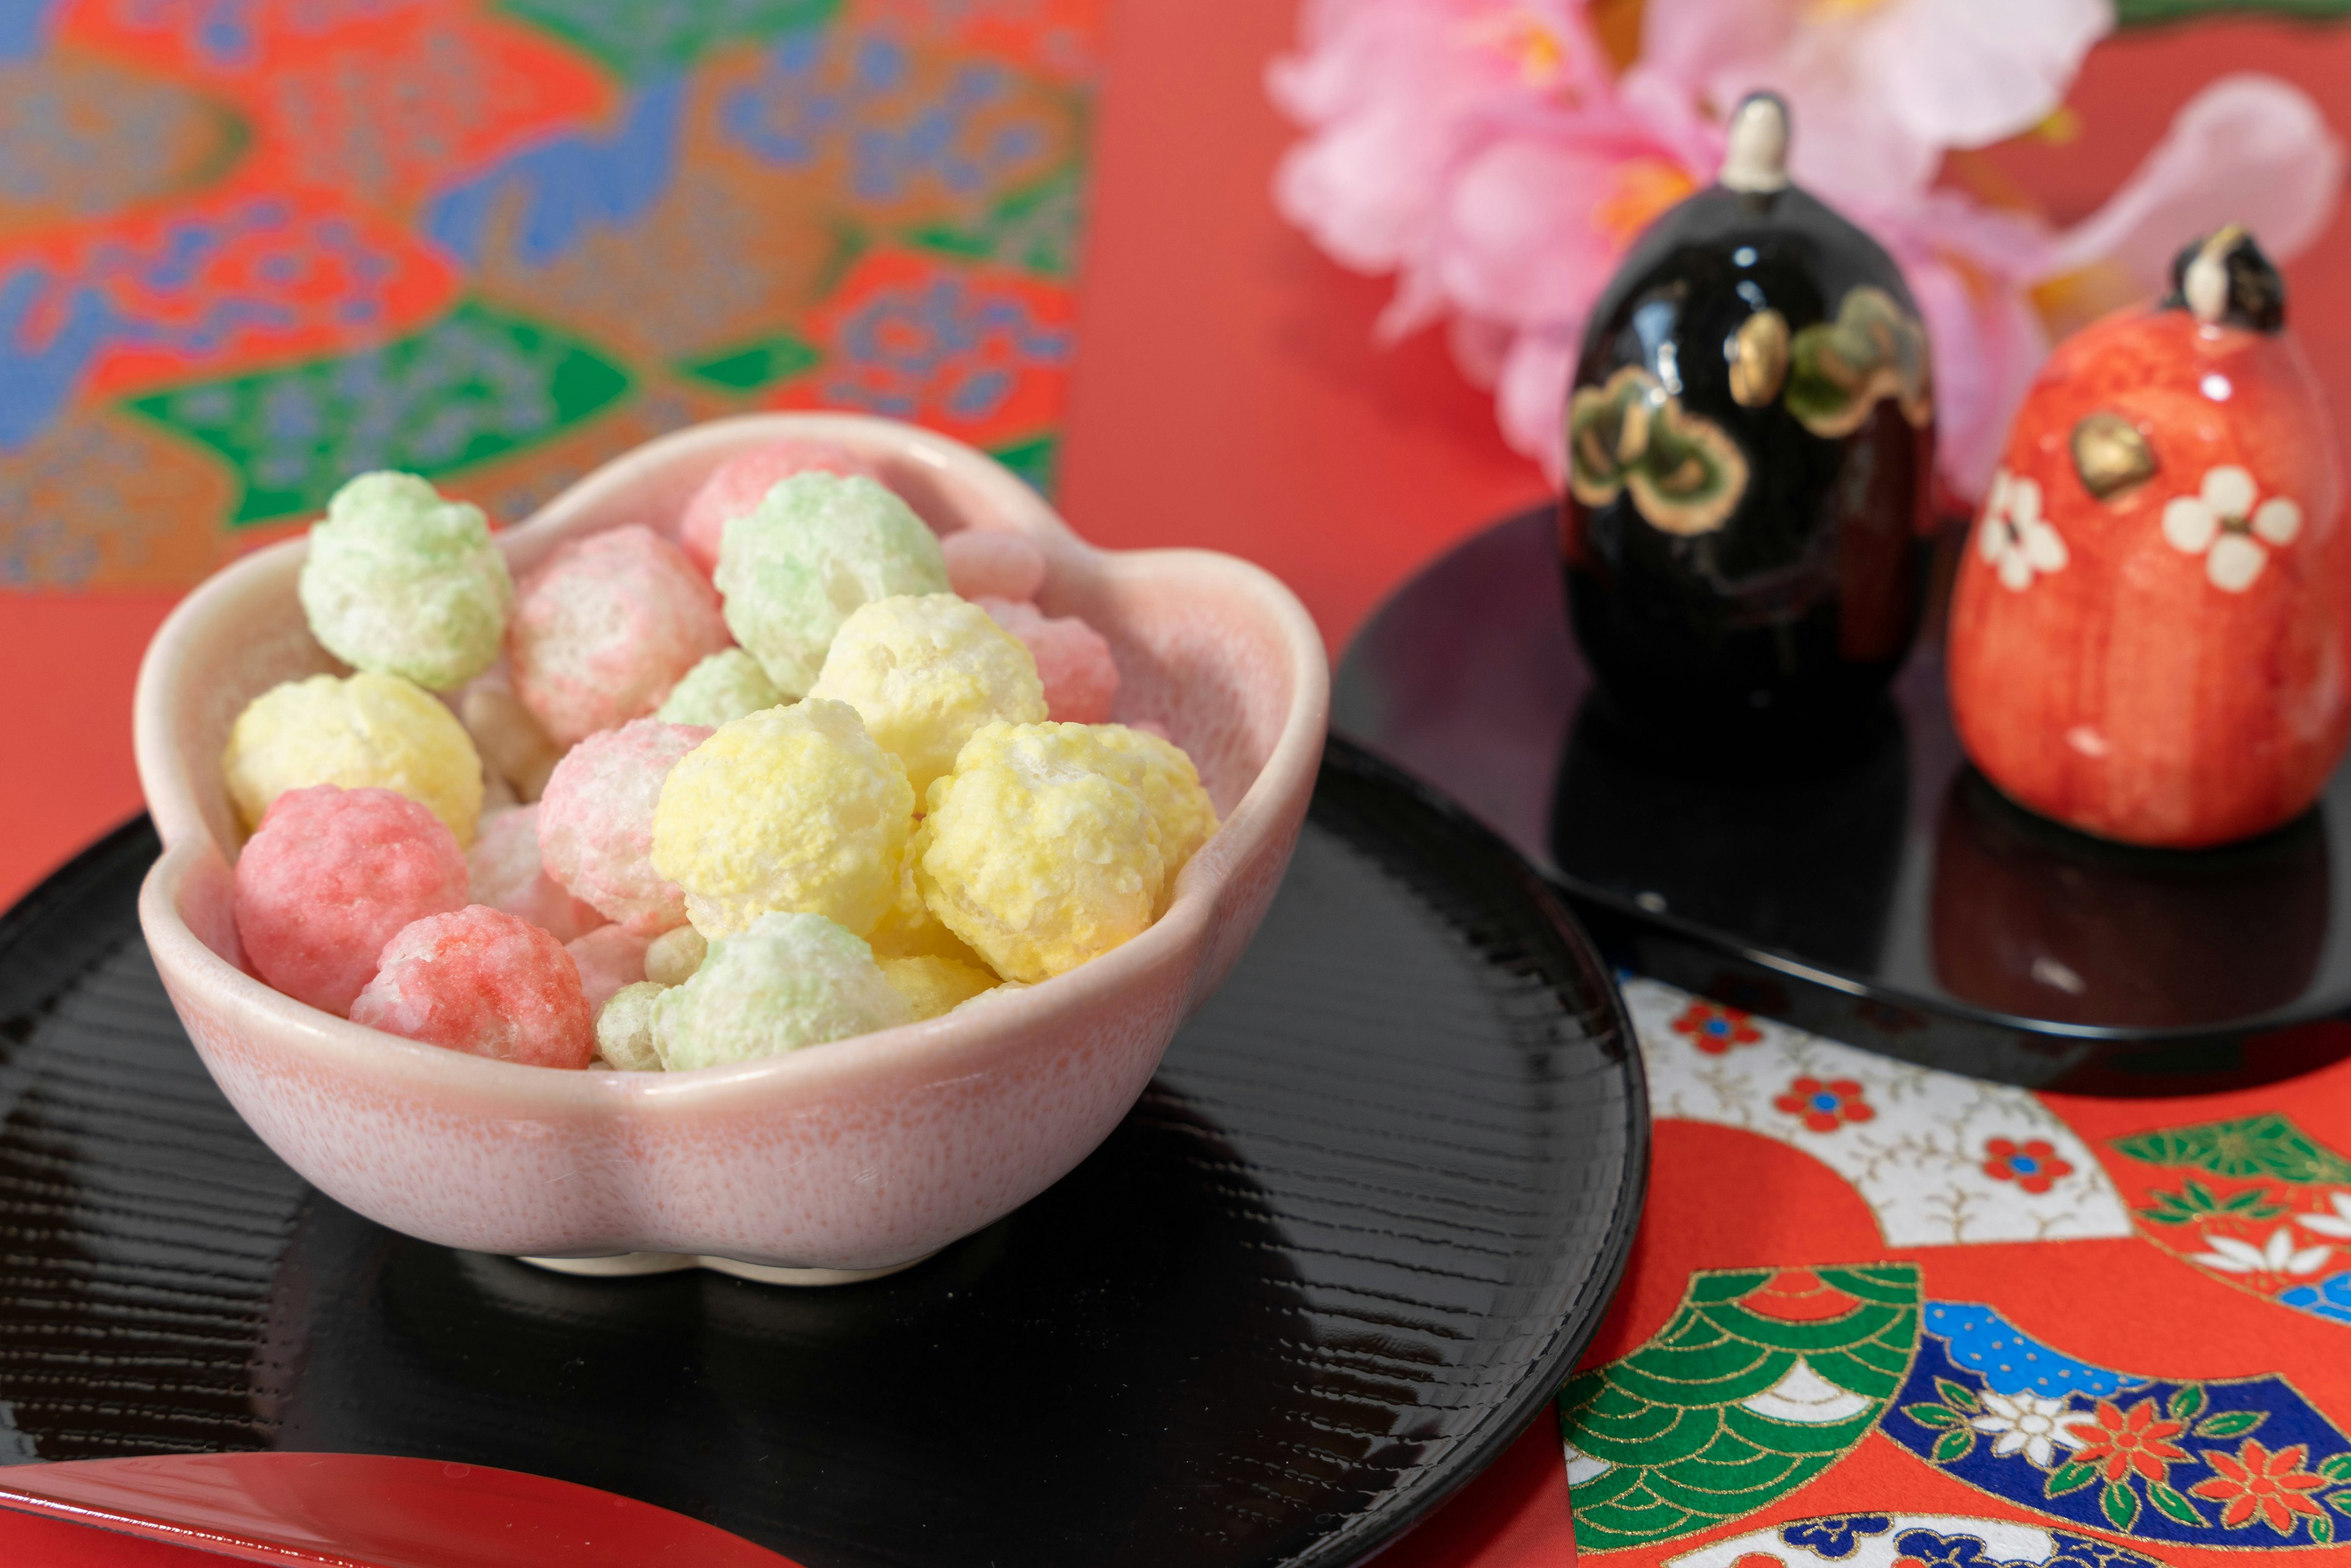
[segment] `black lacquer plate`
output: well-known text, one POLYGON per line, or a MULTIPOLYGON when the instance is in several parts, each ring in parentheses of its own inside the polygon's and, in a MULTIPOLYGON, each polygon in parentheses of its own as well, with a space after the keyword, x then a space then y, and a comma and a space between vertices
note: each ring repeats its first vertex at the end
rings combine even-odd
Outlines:
POLYGON ((1458 800, 1543 868, 1614 961, 1697 991, 1908 1060, 2011 1082, 2109 1093, 2166 1093, 2274 1081, 2351 1051, 2351 1030, 2297 1027, 2351 1014, 2351 768, 2338 770, 2319 805, 2292 825, 2250 844, 2195 852, 2134 850, 2088 838, 2016 809, 1966 762, 1952 726, 1933 624, 1880 706, 1841 735, 1774 751, 1753 737, 1688 728, 1663 747, 1613 719, 1566 628, 1551 507, 1500 523, 1449 552, 1392 597, 1358 632, 1334 685, 1334 725, 1458 800))
POLYGON ((702 1273, 589 1281, 402 1239, 313 1193, 241 1125, 185 1041, 136 930, 134 892, 157 847, 143 821, 98 844, 0 921, 0 1452, 11 1460, 251 1448, 402 1454, 511 1468, 596 1486, 697 1516, 819 1568, 949 1564, 1347 1564, 1377 1550, 1494 1457, 1541 1408, 1597 1324, 1624 1263, 1646 1174, 1646 1112, 1626 1023, 1605 972, 1544 884, 1497 840, 1345 743, 1333 743, 1294 864, 1259 936, 1222 993, 1182 1032, 1142 1103, 1088 1162, 1019 1213, 903 1275, 857 1287, 790 1291, 702 1273))

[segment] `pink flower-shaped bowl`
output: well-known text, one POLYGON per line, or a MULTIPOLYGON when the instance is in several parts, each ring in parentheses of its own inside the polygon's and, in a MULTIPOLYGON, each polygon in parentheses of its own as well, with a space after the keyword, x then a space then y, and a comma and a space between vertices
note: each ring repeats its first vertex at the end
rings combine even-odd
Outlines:
POLYGON ((1111 641, 1123 674, 1118 716, 1162 723, 1196 760, 1224 824, 1179 876, 1171 909, 1139 937, 1064 976, 957 1014, 760 1061, 667 1074, 545 1070, 475 1057, 381 1033, 280 996, 246 971, 235 930, 230 865, 243 838, 219 775, 226 732, 246 702, 279 682, 338 667, 308 635, 295 591, 305 540, 266 548, 214 576, 174 612, 148 649, 135 702, 137 765, 164 852, 141 889, 141 920, 162 978, 207 1069, 249 1126, 300 1175, 340 1202, 400 1232, 458 1249, 575 1260, 583 1271, 621 1271, 700 1260, 768 1277, 832 1279, 896 1268, 989 1224, 1046 1188, 1092 1151, 1138 1098, 1177 1027, 1220 983, 1260 922, 1292 851, 1314 782, 1328 716, 1328 668, 1320 635, 1296 598, 1266 572, 1232 558, 1190 550, 1104 553, 1081 542, 1027 484, 977 452, 922 429, 861 416, 770 414, 712 423, 658 440, 601 468, 499 539, 517 577, 565 539, 635 521, 666 527, 717 464, 781 436, 834 441, 868 458, 937 530, 977 528, 1025 534, 1048 554, 1047 612, 1081 615, 1111 641))

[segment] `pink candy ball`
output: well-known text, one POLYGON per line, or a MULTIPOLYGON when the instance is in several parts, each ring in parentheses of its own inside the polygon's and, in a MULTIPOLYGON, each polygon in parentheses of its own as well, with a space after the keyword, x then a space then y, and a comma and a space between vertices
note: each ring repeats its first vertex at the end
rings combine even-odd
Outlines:
POLYGON ((650 858, 653 816, 664 779, 674 764, 713 733, 710 728, 643 719, 590 737, 568 753, 550 776, 538 806, 538 835, 545 868, 569 893, 640 935, 653 936, 686 922, 684 893, 653 869, 650 858))
POLYGON ((632 932, 617 923, 601 926, 566 945, 578 969, 591 1019, 621 988, 645 980, 644 956, 653 936, 632 932))
POLYGON ((419 1041, 495 1059, 546 1067, 584 1069, 595 1054, 592 1019, 574 959, 549 933, 517 916, 476 904, 451 913, 432 915, 405 926, 383 946, 379 970, 350 1007, 351 1020, 419 1041))
POLYGON ((1042 587, 1047 574, 1047 561, 1042 552, 1026 538, 1013 533, 968 528, 946 536, 941 542, 950 585, 956 594, 967 600, 994 599, 1015 601, 1032 601, 1042 587))
POLYGON ((606 917, 591 906, 577 899, 544 871, 538 835, 537 805, 496 812, 482 819, 475 844, 467 853, 471 903, 485 904, 532 922, 566 944, 606 924, 606 917))
POLYGON ((756 508, 776 485, 800 473, 814 472, 881 479, 872 466, 834 443, 787 439, 755 448, 726 462, 710 476, 688 503, 677 530, 684 552, 705 574, 715 571, 725 527, 729 521, 756 508))
POLYGON ((559 747, 569 747, 584 737, 652 712, 681 677, 703 658, 732 645, 715 591, 676 546, 647 528, 631 525, 575 540, 558 550, 519 585, 507 635, 514 692, 559 747))
POLYGON ((261 978, 284 994, 327 1011, 344 1014, 375 973, 383 946, 412 921, 461 908, 467 900, 467 862, 449 828, 426 807, 389 789, 321 785, 286 791, 272 803, 235 866, 234 910, 240 943, 261 978))
POLYGON ((1023 642, 1036 661, 1051 721, 1093 724, 1109 721, 1119 684, 1119 673, 1107 641, 1085 622, 1074 617, 1047 618, 1031 604, 990 598, 977 601, 998 623, 1023 642))

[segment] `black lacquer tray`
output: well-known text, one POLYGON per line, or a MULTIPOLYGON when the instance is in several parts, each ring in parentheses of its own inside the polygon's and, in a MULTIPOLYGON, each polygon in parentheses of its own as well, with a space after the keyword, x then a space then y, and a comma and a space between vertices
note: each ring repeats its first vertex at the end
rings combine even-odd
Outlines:
POLYGON ((1610 980, 1552 894, 1501 843, 1378 762, 1334 742, 1293 867, 1261 933, 1223 992, 1183 1031, 1143 1103, 1085 1165, 1012 1218, 893 1279, 831 1290, 787 1290, 701 1273, 588 1281, 400 1238, 313 1193, 243 1128, 184 1040, 137 933, 133 897, 157 844, 143 821, 104 840, 0 921, 0 1453, 9 1460, 250 1448, 401 1454, 506 1467, 601 1487, 705 1519, 818 1568, 948 1564, 1343 1564, 1371 1554, 1486 1464, 1538 1414, 1597 1324, 1625 1261, 1645 1177, 1647 1128, 1637 1061, 1610 980))
POLYGON ((2109 1093, 2165 1093, 2272 1081, 2351 1051, 2351 1030, 2299 1027, 2351 1013, 2351 768, 2338 770, 2318 807, 2284 829, 2247 845, 2196 852, 2137 851, 2070 831, 2015 808, 1966 762, 1951 723, 1934 622, 1879 709, 1840 734, 1774 749, 1750 737, 1684 731, 1664 747, 1619 721, 1597 695, 1564 621, 1552 508, 1501 522, 1437 560, 1377 610, 1346 653, 1334 688, 1334 725, 1458 800, 1536 862, 1562 890, 1611 958, 1638 971, 1892 1055, 2009 1082, 2109 1093))

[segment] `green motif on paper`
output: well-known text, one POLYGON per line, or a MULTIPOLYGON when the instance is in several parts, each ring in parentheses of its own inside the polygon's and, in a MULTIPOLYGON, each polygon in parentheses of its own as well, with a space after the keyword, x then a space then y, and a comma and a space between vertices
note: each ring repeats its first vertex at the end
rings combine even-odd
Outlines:
POLYGON ((2127 1158, 2156 1166, 2192 1168, 2231 1178, 2271 1178, 2299 1185, 2351 1184, 2351 1163, 2303 1133, 2290 1119, 2279 1114, 2262 1115, 2167 1130, 2112 1140, 2112 1146, 2127 1158))
POLYGON ((967 225, 942 224, 913 228, 904 237, 916 247, 964 260, 981 261, 1049 278, 1068 279, 1076 276, 1079 235, 1083 214, 1081 172, 1073 167, 999 201, 985 217, 967 225))
POLYGON ((797 336, 789 332, 678 363, 678 370, 684 374, 726 392, 743 393, 766 391, 801 375, 822 361, 822 352, 797 336))
POLYGON ((841 0, 500 0, 496 8, 560 37, 605 62, 627 80, 643 81, 688 65, 711 49, 739 40, 756 40, 822 26, 835 19, 841 0))
POLYGON ((398 469, 433 476, 542 442, 616 402, 632 384, 625 370, 579 339, 483 304, 468 303, 419 332, 375 349, 247 375, 186 385, 131 401, 127 407, 222 454, 242 477, 244 493, 231 522, 238 525, 319 510, 343 480, 368 470, 398 469))
POLYGON ((1644 1546, 1689 1534, 1755 1511, 1813 1479, 1870 1433, 1909 1369, 1920 1331, 1920 1281, 1916 1265, 1892 1264, 1817 1269, 1804 1311, 1789 1315, 1788 1296, 1769 1288, 1783 1276, 1770 1269, 1697 1272, 1671 1323, 1630 1355, 1572 1378, 1556 1401, 1568 1458, 1578 1546, 1586 1552, 1644 1546))
POLYGON ((1053 492, 1057 476, 1058 438, 1050 435, 998 446, 990 450, 989 455, 1019 476, 1040 493, 1050 497, 1053 492))

